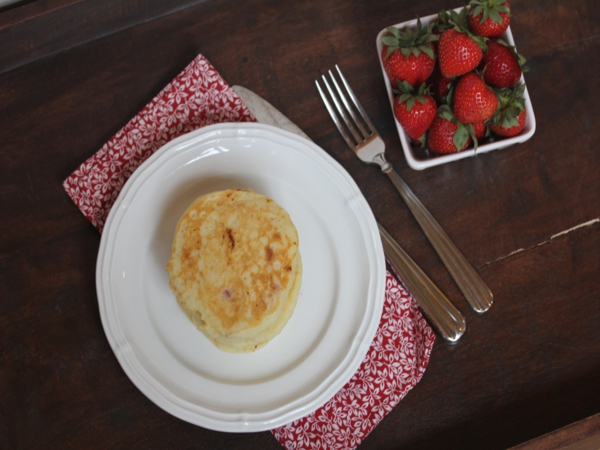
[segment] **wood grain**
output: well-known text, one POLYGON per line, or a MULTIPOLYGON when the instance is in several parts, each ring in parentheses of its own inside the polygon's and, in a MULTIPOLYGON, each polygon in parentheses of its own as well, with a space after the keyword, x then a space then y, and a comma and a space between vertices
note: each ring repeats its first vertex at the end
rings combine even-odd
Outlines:
POLYGON ((97 0, 27 0, 21 6, 8 9, 0 12, 0 73, 16 68, 33 61, 103 37, 192 6, 201 3, 206 0, 171 0, 167 2, 158 0, 113 0, 109 1, 97 0))
POLYGON ((564 449, 575 450, 594 450, 600 448, 600 414, 597 414, 560 429, 512 448, 510 450, 560 450, 564 449))
POLYGON ((60 184, 69 173, 96 151, 198 54, 203 53, 229 83, 245 86, 270 101, 343 165, 357 182, 378 219, 467 317, 467 333, 456 346, 437 340, 424 378, 362 443, 360 449, 506 449, 600 413, 600 148, 600 78, 599 10, 592 0, 559 1, 513 0, 514 19, 511 26, 519 51, 527 57, 530 70, 525 76, 537 121, 537 133, 524 144, 422 171, 411 170, 404 159, 389 106, 375 48, 375 37, 383 27, 460 5, 446 1, 366 1, 314 0, 282 2, 275 0, 175 2, 172 10, 161 2, 41 0, 21 7, 0 14, 0 327, 0 449, 43 448, 178 448, 281 449, 270 433, 230 434, 202 429, 170 416, 141 394, 122 371, 107 342, 100 322, 95 289, 95 264, 100 237, 66 195, 60 184), (495 305, 484 316, 472 312, 392 185, 375 167, 365 166, 347 149, 320 102, 313 80, 338 63, 386 142, 390 161, 485 279, 495 294, 495 305), (75 17, 90 19, 68 27, 64 24, 75 17))

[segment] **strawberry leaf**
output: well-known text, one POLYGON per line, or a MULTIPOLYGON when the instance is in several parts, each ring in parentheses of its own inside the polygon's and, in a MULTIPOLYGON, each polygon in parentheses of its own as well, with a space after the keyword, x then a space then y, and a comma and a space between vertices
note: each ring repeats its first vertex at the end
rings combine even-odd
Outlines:
POLYGON ((426 43, 437 41, 439 40, 439 35, 434 34, 431 32, 422 38, 423 42, 426 43))
POLYGON ((411 98, 413 98, 413 96, 409 94, 403 94, 398 97, 398 102, 401 103, 402 103, 410 99, 411 98))
MULTIPOLYGON (((450 22, 453 22, 454 25, 461 25, 461 18, 460 14, 453 10, 450 10, 449 15, 450 13, 450 22)), ((461 9, 461 13, 462 15, 462 11, 461 9)))
POLYGON ((525 88, 525 85, 518 85, 513 88, 508 88, 495 90, 498 96, 499 102, 498 107, 491 119, 490 123, 496 126, 500 126, 507 128, 518 125, 518 116, 525 108, 525 101, 523 97, 525 88))
POLYGON ((417 33, 422 33, 420 32, 424 29, 422 27, 422 23, 419 17, 417 17, 417 33))
POLYGON ((398 41, 398 45, 401 47, 410 47, 414 45, 416 40, 416 39, 414 36, 410 35, 404 39, 402 39, 398 41))
MULTIPOLYGON (((399 40, 400 38, 401 40, 401 34, 399 29, 395 27, 388 27, 387 30, 389 32, 393 35, 392 36, 399 40)), ((383 40, 385 37, 382 39, 383 40)))
POLYGON ((470 15, 473 17, 481 16, 479 23, 481 26, 488 18, 495 22, 502 24, 502 18, 500 13, 504 13, 510 16, 510 7, 504 4, 504 0, 486 0, 482 1, 474 0, 469 1, 470 11, 470 15))
POLYGON ((458 152, 460 152, 467 142, 469 138, 469 133, 466 126, 458 121, 457 128, 453 137, 453 142, 458 152))
POLYGON ((473 142, 474 146, 474 150, 476 153, 478 146, 478 141, 472 124, 467 124, 466 127, 467 131, 473 142))
POLYGON ((502 123, 502 127, 505 128, 510 128, 513 126, 518 126, 518 120, 516 117, 512 116, 505 116, 503 119, 502 123))
POLYGON ((450 23, 451 19, 450 15, 447 11, 443 10, 438 13, 438 18, 437 22, 435 26, 440 33, 440 34, 449 29, 453 27, 454 26, 450 23))
POLYGON ((455 122, 456 120, 452 111, 448 105, 441 105, 438 109, 437 111, 437 115, 444 119, 455 122))
MULTIPOLYGON (((421 95, 421 96, 427 93, 429 93, 429 89, 426 83, 422 83, 419 87, 417 93, 417 95, 421 95)), ((412 86, 411 87, 412 89, 412 86)))
MULTIPOLYGON (((435 59, 435 55, 433 51, 433 50, 429 44, 426 44, 419 46, 418 49, 423 52, 432 59, 435 59)), ((414 55, 417 56, 419 55, 414 55)))
POLYGON ((445 101, 449 108, 449 109, 453 108, 454 92, 455 88, 455 84, 456 83, 452 82, 448 84, 449 88, 448 94, 443 98, 443 101, 445 101))
POLYGON ((502 24, 502 17, 496 10, 492 10, 490 11, 489 12, 489 16, 491 19, 493 21, 497 23, 502 24))
POLYGON ((484 11, 483 6, 479 5, 476 5, 472 10, 471 15, 475 17, 476 17, 484 11))
POLYGON ((427 27, 423 27, 419 17, 417 19, 417 29, 408 28, 401 30, 395 27, 388 27, 387 30, 390 34, 382 37, 381 42, 388 47, 386 55, 386 60, 395 50, 400 49, 404 58, 408 58, 411 54, 418 57, 422 51, 435 60, 435 56, 429 44, 431 42, 440 38, 432 33, 433 25, 427 27))
POLYGON ((395 37, 387 35, 382 37, 382 43, 387 46, 390 47, 397 47, 397 43, 398 41, 395 37))
POLYGON ((484 23, 489 17, 489 11, 487 9, 483 9, 482 17, 481 18, 479 23, 480 25, 484 23))
POLYGON ((514 98, 520 98, 523 100, 521 97, 524 95, 525 89, 525 84, 520 84, 522 85, 518 85, 514 91, 514 95, 513 93, 514 98))
POLYGON ((484 38, 477 36, 471 34, 471 38, 477 43, 484 53, 488 51, 488 47, 486 43, 484 38))
POLYGON ((389 46, 386 53, 386 59, 389 58, 390 55, 396 50, 398 49, 390 46, 389 46))

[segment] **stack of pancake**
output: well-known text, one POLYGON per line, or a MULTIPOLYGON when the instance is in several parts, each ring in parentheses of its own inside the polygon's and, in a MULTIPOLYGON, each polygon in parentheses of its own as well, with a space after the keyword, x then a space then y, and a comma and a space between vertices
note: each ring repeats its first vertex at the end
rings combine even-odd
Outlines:
POLYGON ((193 323, 220 349, 231 352, 250 352, 265 345, 283 329, 294 311, 301 285, 302 269, 297 231, 287 212, 272 199, 246 189, 236 189, 210 193, 195 200, 182 216, 176 228, 171 257, 167 265, 171 287, 181 307, 193 323))

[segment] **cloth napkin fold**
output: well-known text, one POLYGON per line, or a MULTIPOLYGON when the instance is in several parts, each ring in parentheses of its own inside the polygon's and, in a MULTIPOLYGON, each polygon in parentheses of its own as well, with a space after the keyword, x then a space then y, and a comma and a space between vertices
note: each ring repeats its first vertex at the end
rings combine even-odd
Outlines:
POLYGON ((254 116, 237 95, 203 56, 199 55, 147 105, 97 152, 87 160, 63 182, 63 187, 82 212, 98 230, 102 231, 109 212, 125 182, 146 159, 166 143, 184 134, 208 125, 224 122, 256 122, 254 116))
MULTIPOLYGON (((276 439, 288 450, 309 449, 355 449, 372 430, 420 380, 427 366, 435 338, 434 333, 422 316, 414 299, 408 290, 388 271, 386 275, 386 287, 384 309, 376 335, 366 356, 357 372, 335 396, 314 412, 287 425, 271 430, 276 439)), ((252 122, 256 120, 248 108, 203 56, 199 54, 184 70, 97 152, 87 160, 64 181, 63 187, 82 212, 98 230, 102 231, 108 214, 124 184, 134 171, 152 154, 166 143, 181 135, 210 124, 225 122, 252 122)))

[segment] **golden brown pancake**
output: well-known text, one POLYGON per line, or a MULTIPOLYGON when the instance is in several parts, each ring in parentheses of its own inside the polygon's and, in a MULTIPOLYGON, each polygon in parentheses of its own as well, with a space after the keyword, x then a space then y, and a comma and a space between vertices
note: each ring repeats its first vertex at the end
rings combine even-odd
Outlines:
POLYGON ((264 345, 281 331, 293 313, 300 289, 302 271, 297 230, 286 211, 270 198, 246 189, 237 189, 210 193, 195 200, 182 216, 176 228, 171 257, 167 265, 171 287, 181 307, 197 328, 222 350, 233 352, 251 352, 264 345))

